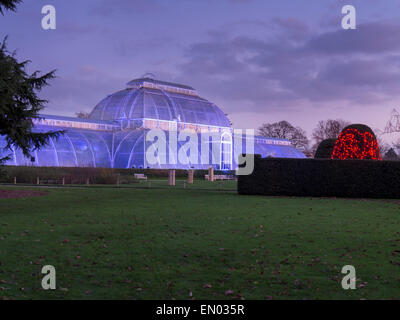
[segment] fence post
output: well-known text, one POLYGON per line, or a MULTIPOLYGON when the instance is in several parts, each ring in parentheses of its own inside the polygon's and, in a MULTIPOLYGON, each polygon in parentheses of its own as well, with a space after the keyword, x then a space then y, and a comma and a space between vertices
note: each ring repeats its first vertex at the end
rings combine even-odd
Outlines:
POLYGON ((183 188, 186 189, 186 180, 184 180, 183 183, 183 188))
POLYGON ((86 179, 86 184, 89 185, 89 178, 86 179))
POLYGON ((188 174, 188 184, 193 184, 194 180, 194 169, 189 169, 188 174))
POLYGON ((37 182, 36 180, 37 184, 38 186, 40 184, 40 180, 38 176, 37 178, 37 182))
POLYGON ((15 186, 17 183, 17 179, 18 178, 14 177, 14 182, 15 186))
POLYGON ((150 188, 151 188, 151 181, 148 181, 147 183, 147 187, 150 188))
POLYGON ((175 186, 175 170, 169 170, 169 176, 168 185, 171 186, 175 186))
POLYGON ((62 180, 62 185, 65 185, 65 177, 63 177, 62 180))
POLYGON ((213 167, 209 167, 208 173, 209 179, 209 181, 212 181, 213 183, 214 179, 214 169, 213 167))

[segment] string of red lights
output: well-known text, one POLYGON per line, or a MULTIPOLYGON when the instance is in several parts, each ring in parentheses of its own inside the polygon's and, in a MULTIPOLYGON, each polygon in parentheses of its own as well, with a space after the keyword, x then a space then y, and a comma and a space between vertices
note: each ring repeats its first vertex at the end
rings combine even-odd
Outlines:
POLYGON ((348 159, 359 159, 382 160, 380 152, 378 143, 376 138, 372 131, 370 132, 368 131, 369 127, 361 128, 356 128, 349 126, 343 130, 336 141, 334 149, 332 153, 332 159, 339 159, 343 160, 348 159))

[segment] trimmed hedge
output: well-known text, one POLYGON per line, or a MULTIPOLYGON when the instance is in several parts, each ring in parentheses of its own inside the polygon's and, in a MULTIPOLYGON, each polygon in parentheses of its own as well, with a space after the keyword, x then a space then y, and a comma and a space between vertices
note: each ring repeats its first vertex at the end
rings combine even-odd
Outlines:
POLYGON ((319 159, 331 159, 333 150, 335 146, 336 140, 337 139, 325 139, 319 144, 315 154, 314 158, 319 159))
POLYGON ((238 193, 244 195, 292 196, 333 197, 372 198, 389 198, 396 199, 400 198, 400 162, 367 160, 344 160, 310 159, 264 158, 256 154, 253 174, 246 176, 239 176, 238 183, 238 193))
MULTIPOLYGON (((133 178, 135 173, 143 173, 149 178, 161 179, 168 178, 169 169, 122 169, 102 168, 80 167, 45 167, 23 166, 0 166, 0 182, 5 183, 12 183, 14 178, 17 177, 17 183, 28 183, 35 184, 37 177, 45 181, 59 181, 65 177, 65 184, 85 184, 88 178, 91 184, 116 184, 118 179, 122 184, 139 182, 133 178)), ((194 170, 194 177, 198 179, 204 179, 205 174, 208 174, 208 170, 194 170)), ((178 169, 175 174, 177 178, 188 178, 188 170, 178 169)), ((234 175, 235 171, 225 172, 215 170, 214 174, 229 174, 234 175)))

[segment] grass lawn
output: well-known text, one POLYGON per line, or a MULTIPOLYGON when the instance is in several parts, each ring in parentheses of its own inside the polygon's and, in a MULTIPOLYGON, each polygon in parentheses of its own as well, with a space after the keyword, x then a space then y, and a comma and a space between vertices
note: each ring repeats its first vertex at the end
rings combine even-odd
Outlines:
MULTIPOLYGON (((385 299, 400 298, 400 204, 391 201, 302 198, 277 198, 253 196, 240 196, 232 191, 218 191, 215 184, 201 181, 201 187, 191 186, 185 190, 181 187, 170 188, 164 187, 147 189, 144 182, 142 188, 49 188, 47 196, 18 199, 0 199, 0 298, 13 299, 236 299, 385 299), (57 290, 41 290, 41 267, 48 264, 53 265, 57 272, 57 290), (341 269, 344 265, 354 265, 357 272, 357 290, 343 290, 340 283, 342 278, 341 269)), ((234 189, 234 182, 224 182, 224 189, 234 189)))

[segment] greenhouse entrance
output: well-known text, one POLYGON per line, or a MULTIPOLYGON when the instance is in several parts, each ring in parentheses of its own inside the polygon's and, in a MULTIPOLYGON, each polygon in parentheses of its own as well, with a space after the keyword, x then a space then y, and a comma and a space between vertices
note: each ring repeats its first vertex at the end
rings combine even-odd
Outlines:
POLYGON ((220 169, 223 170, 231 170, 232 168, 232 134, 226 132, 222 134, 221 139, 221 158, 220 169))

